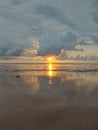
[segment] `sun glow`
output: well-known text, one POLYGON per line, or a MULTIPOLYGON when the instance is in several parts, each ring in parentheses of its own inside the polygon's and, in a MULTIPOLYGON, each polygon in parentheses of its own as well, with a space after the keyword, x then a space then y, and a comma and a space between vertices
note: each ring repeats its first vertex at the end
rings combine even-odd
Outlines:
POLYGON ((54 64, 56 61, 56 57, 57 56, 54 55, 50 56, 46 57, 46 58, 48 65, 48 73, 47 74, 50 78, 51 80, 51 76, 52 78, 55 74, 54 68, 54 64))
POLYGON ((49 63, 49 71, 52 71, 53 67, 51 63, 49 63))
POLYGON ((52 63, 49 63, 48 68, 48 76, 51 77, 53 76, 53 68, 52 63))
POLYGON ((46 58, 50 61, 54 60, 53 59, 53 57, 46 58))
POLYGON ((56 58, 54 57, 56 56, 50 56, 52 57, 47 57, 47 61, 50 62, 54 62, 56 58))

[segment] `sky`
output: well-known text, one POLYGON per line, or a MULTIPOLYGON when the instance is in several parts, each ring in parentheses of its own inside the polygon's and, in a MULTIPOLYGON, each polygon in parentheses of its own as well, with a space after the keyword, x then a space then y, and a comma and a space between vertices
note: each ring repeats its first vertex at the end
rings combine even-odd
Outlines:
POLYGON ((98 59, 98 14, 97 16, 98 8, 98 0, 0 0, 0 56, 33 56, 40 55, 53 54, 57 54, 59 59, 98 59))

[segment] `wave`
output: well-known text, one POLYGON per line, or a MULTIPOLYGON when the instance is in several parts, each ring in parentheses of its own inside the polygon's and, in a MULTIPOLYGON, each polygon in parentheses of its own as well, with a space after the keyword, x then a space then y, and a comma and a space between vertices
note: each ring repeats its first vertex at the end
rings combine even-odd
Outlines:
POLYGON ((65 63, 67 64, 63 63, 36 63, 38 64, 34 63, 35 64, 29 63, 21 63, 23 64, 17 63, 18 64, 14 63, 15 64, 10 63, 4 64, 6 63, 2 63, 1 65, 0 63, 0 72, 4 72, 2 71, 8 72, 6 71, 10 72, 14 72, 25 71, 30 71, 28 72, 33 71, 57 71, 72 72, 98 72, 98 64, 96 63, 92 64, 86 63, 65 63))
MULTIPOLYGON (((98 72, 98 69, 54 69, 51 71, 58 71, 71 72, 98 72)), ((50 71, 47 69, 17 69, 9 70, 11 69, 8 69, 4 70, 0 70, 0 72, 25 72, 28 71, 26 72, 35 71, 50 71)))

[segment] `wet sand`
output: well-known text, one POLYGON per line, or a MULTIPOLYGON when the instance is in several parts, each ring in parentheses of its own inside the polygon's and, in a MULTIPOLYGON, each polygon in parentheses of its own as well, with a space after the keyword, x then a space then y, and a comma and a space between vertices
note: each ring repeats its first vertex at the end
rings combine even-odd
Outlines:
MULTIPOLYGON (((9 65, 5 65, 3 69, 1 68, 0 77, 0 130, 98 130, 98 72, 75 72, 57 71, 53 71, 52 69, 45 71, 21 71, 21 69, 25 69, 20 65, 13 65, 13 67, 9 65), (15 71, 15 70, 19 70, 20 71, 15 71)), ((43 69, 43 64, 42 66, 40 65, 43 69)))

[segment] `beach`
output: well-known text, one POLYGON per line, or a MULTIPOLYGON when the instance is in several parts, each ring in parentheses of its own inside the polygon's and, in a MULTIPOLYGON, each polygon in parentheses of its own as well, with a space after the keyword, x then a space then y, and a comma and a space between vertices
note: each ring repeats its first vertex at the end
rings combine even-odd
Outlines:
POLYGON ((98 130, 98 76, 97 65, 81 64, 54 64, 50 63, 44 64, 8 64, 2 63, 0 66, 0 130, 98 130))

